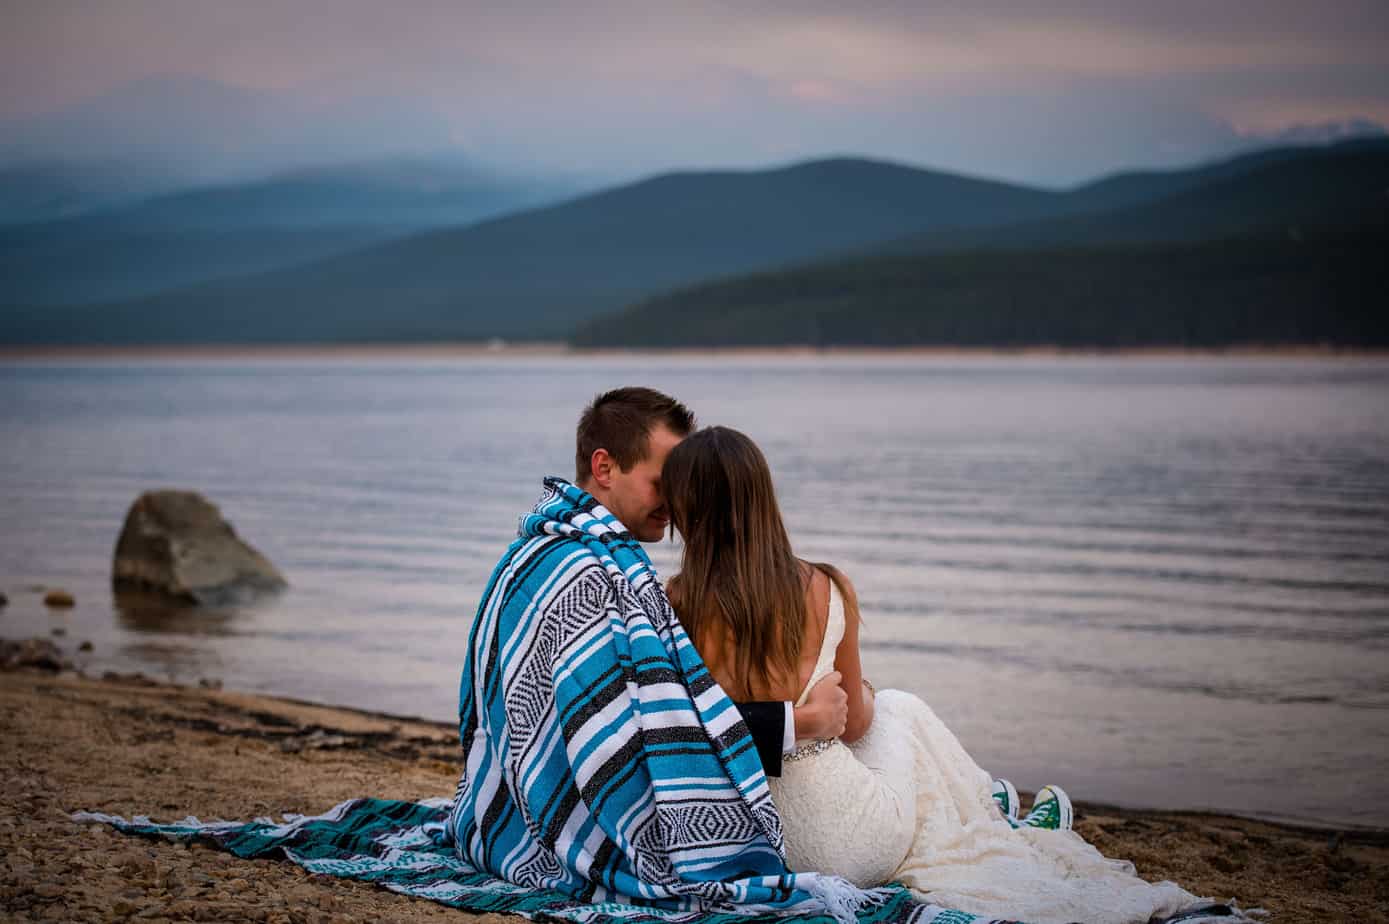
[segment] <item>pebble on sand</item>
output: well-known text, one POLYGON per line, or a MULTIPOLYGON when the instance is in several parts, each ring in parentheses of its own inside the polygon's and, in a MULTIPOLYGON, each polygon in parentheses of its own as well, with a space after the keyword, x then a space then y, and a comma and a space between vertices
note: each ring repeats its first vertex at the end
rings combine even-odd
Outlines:
POLYGON ((70 592, 60 589, 54 589, 47 592, 43 599, 45 605, 52 608, 72 608, 75 604, 75 598, 70 592))

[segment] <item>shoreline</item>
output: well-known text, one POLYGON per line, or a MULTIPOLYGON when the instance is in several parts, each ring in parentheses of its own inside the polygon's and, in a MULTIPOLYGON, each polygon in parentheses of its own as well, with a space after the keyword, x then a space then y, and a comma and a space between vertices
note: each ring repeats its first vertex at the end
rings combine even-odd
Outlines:
MULTIPOLYGON (((1301 835, 1319 837, 1354 835, 1368 843, 1389 847, 1389 827, 1346 821, 1336 821, 1296 816, 1283 816, 1214 808, 1167 808, 1127 805, 1091 800, 1077 800, 1075 804, 1093 812, 1125 816, 1202 818, 1263 824, 1301 835)), ((324 702, 271 692, 249 691, 233 691, 238 695, 309 710, 321 710, 358 717, 365 721, 433 729, 457 739, 458 730, 456 724, 422 716, 388 712, 347 705, 324 702)), ((222 680, 200 682, 197 686, 176 681, 162 681, 140 674, 96 678, 77 670, 77 677, 96 682, 131 682, 143 685, 188 690, 223 691, 222 680)), ((1019 790, 1030 798, 1035 793, 1019 790)))
POLYGON ((457 341, 433 343, 363 343, 127 345, 0 345, 0 362, 84 360, 108 361, 149 359, 160 360, 483 359, 554 357, 763 357, 938 358, 1181 359, 1294 359, 1389 360, 1389 349, 1345 348, 1323 345, 1277 346, 1255 345, 1203 348, 1161 346, 1105 348, 1089 348, 1042 345, 1011 347, 916 346, 888 347, 787 345, 783 346, 649 347, 577 348, 563 341, 457 341))
MULTIPOLYGON (((309 876, 290 863, 244 861, 209 849, 124 837, 101 827, 75 824, 66 817, 69 811, 89 810, 170 820, 192 815, 233 819, 290 812, 316 814, 347 798, 365 795, 409 799, 450 794, 457 782, 458 734, 451 725, 255 694, 157 682, 136 674, 95 679, 72 672, 22 667, 0 671, 0 721, 8 746, 0 757, 6 811, 0 814, 0 848, 11 864, 0 864, 0 905, 15 919, 107 920, 134 914, 180 919, 291 921, 458 920, 461 912, 379 890, 364 884, 309 876)), ((1107 856, 1130 859, 1146 879, 1172 878, 1196 893, 1267 908, 1276 920, 1375 920, 1389 908, 1389 831, 1315 828, 1210 812, 1136 810, 1078 801, 1076 830, 1107 856)), ((470 915, 493 923, 519 920, 501 915, 470 915)))
MULTIPOLYGON (((1119 815, 1194 818, 1248 822, 1267 825, 1309 837, 1325 837, 1351 834, 1367 843, 1389 847, 1389 827, 1302 817, 1269 815, 1214 808, 1193 809, 1134 806, 1091 800, 1077 800, 1076 804, 1092 812, 1119 815)), ((235 695, 253 698, 308 710, 321 710, 358 717, 365 721, 433 729, 450 736, 457 743, 458 725, 421 716, 387 712, 340 704, 328 703, 269 692, 235 691, 235 695)), ((172 681, 162 681, 139 674, 96 678, 78 671, 76 676, 96 682, 132 682, 137 684, 186 690, 224 691, 220 680, 196 686, 172 681)), ((1035 793, 1019 790, 1030 798, 1035 793)))

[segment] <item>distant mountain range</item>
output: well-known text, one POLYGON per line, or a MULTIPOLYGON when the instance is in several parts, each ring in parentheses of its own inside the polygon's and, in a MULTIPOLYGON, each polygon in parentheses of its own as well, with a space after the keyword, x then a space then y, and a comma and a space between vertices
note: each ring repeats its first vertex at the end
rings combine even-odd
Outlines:
POLYGON ((916 253, 1005 248, 1011 249, 1165 241, 1187 241, 1231 236, 1293 224, 1353 226, 1384 216, 1389 207, 1386 165, 1389 161, 1389 141, 1356 141, 1325 148, 1268 150, 1193 171, 1116 178, 1076 190, 1096 205, 1082 214, 1018 223, 984 232, 956 228, 947 233, 918 233, 881 249, 894 252, 916 253))
MULTIPOLYGON (((0 227, 0 304, 47 305, 124 299, 221 278, 308 262, 431 227, 468 225, 481 219, 575 194, 577 187, 557 180, 527 180, 499 175, 456 159, 414 157, 298 170, 244 183, 186 189, 104 207, 88 208, 74 217, 0 227)), ((46 173, 37 168, 0 171, 0 202, 18 200, 18 187, 72 179, 74 173, 53 168, 46 173)), ((55 189, 53 199, 62 201, 63 193, 55 189)))
MULTIPOLYGON (((951 345, 1116 347, 1146 345, 1223 346, 1245 343, 1389 346, 1389 144, 1354 142, 1323 150, 1260 154, 1188 176, 1160 178, 1146 187, 1168 191, 1147 203, 986 229, 962 229, 913 235, 867 251, 781 270, 709 283, 656 297, 580 327, 570 338, 580 346, 853 345, 951 345)), ((1089 187, 1110 194, 1110 183, 1089 187)))
MULTIPOLYGON (((1000 298, 1024 304, 1082 290, 1090 266, 1107 278, 1162 279, 1163 256, 1189 284, 1167 294, 1185 297, 1200 287, 1199 274, 1220 271, 1218 238, 1263 241, 1256 261, 1289 256, 1268 243, 1278 235, 1315 239, 1317 246, 1382 220, 1389 205, 1389 142, 1352 142, 1333 147, 1272 149, 1185 171, 1124 174, 1060 193, 872 161, 837 158, 770 170, 671 174, 466 226, 425 231, 380 242, 346 236, 384 233, 381 216, 447 212, 446 195, 360 192, 355 178, 279 179, 282 185, 173 196, 126 211, 115 223, 135 259, 141 234, 231 235, 212 247, 226 258, 221 278, 147 295, 80 306, 45 304, 34 292, 53 294, 59 274, 92 275, 93 260, 70 240, 100 239, 107 215, 0 240, 0 272, 17 265, 41 268, 1 291, 0 341, 120 343, 395 341, 490 338, 574 339, 583 344, 844 342, 827 303, 853 314, 891 304, 871 342, 953 342, 935 327, 903 325, 932 306, 943 258, 964 275, 956 296, 977 283, 979 307, 966 298, 950 311, 994 313, 1000 298), (298 265, 233 275, 232 253, 254 254, 256 233, 289 235, 266 243, 298 265), (1023 267, 1052 292, 993 285, 1023 267), (344 235, 323 246, 355 249, 314 258, 315 234, 344 235), (378 216, 373 228, 349 223, 356 213, 378 216), (814 305, 814 322, 797 315, 814 305), (904 341, 893 330, 918 330, 904 341)), ((1047 328, 1024 325, 1032 337, 1047 343, 1047 328)), ((1120 320, 1126 309, 1118 302, 1109 311, 1120 320)))
POLYGON ((25 228, 26 233, 83 234, 147 231, 228 230, 251 228, 309 229, 331 227, 375 227, 405 231, 437 226, 456 226, 575 194, 579 188, 571 183, 504 176, 461 159, 417 156, 293 170, 245 182, 180 189, 114 208, 94 209, 80 216, 25 228))
POLYGON ((114 207, 178 188, 181 182, 145 165, 117 160, 73 160, 55 157, 31 160, 23 160, 0 164, 0 229, 70 217, 98 209, 114 207))

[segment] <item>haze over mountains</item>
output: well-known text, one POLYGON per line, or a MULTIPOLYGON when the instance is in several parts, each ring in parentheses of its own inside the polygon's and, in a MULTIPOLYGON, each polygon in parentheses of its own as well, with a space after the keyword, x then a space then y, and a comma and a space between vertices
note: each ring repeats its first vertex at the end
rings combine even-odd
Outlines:
POLYGON ((155 75, 132 81, 94 98, 52 112, 0 122, 0 164, 33 164, 61 160, 76 168, 87 162, 141 166, 145 181, 132 191, 139 197, 197 185, 238 183, 302 167, 336 166, 422 153, 435 154, 458 148, 443 122, 405 100, 360 100, 324 104, 289 95, 237 87, 192 75, 155 75))
POLYGON ((404 100, 353 100, 321 105, 290 95, 245 89, 193 76, 153 76, 131 82, 96 98, 51 113, 0 122, 0 304, 69 304, 135 297, 201 281, 300 263, 429 227, 462 225, 592 188, 596 181, 575 176, 537 176, 499 169, 462 154, 442 122, 404 100))
MULTIPOLYGON (((374 182, 371 171, 317 171, 231 188, 162 197, 125 210, 8 231, 0 237, 0 267, 5 273, 0 341, 38 343, 351 342, 569 338, 588 344, 984 342, 954 326, 920 325, 947 256, 969 251, 1011 251, 968 264, 993 308, 953 304, 949 312, 985 315, 1026 292, 983 285, 1027 254, 1055 295, 1123 248, 1148 248, 1148 256, 1110 263, 1105 278, 1164 279, 1152 245, 1185 245, 1166 298, 1190 301, 1199 277, 1224 267, 1217 250, 1191 252, 1225 238, 1305 234, 1320 242, 1381 225, 1389 205, 1389 142, 1357 141, 1335 146, 1268 150, 1184 171, 1124 174, 1065 191, 1043 190, 880 162, 842 158, 767 170, 676 173, 466 224, 535 190, 482 185, 374 182), (825 285, 843 294, 845 261, 873 301, 840 301, 837 309, 860 313, 885 304, 872 338, 855 340, 825 314, 825 285), (710 281, 756 272, 757 286, 738 279, 721 288, 710 281), (151 246, 178 238, 188 252, 151 246), (1060 251, 1071 257, 1039 262, 1038 253, 1060 251), (597 320, 641 303, 614 323, 597 320), (818 304, 811 324, 797 313, 818 304)), ((1019 324, 1034 342, 1056 342, 1056 326, 1019 324)), ((1224 342, 1259 340, 1257 324, 1239 329, 1222 327, 1224 342)), ((1261 251, 1255 262, 1296 262, 1297 251, 1261 251)), ((1152 335, 1179 340, 1187 328, 1155 325, 1152 335)), ((1319 288, 1283 284, 1315 305, 1319 288)), ((1106 298, 1125 300, 1125 286, 1111 286, 1106 298)), ((1149 298, 1141 311, 1165 310, 1149 298)), ((1343 325, 1334 340, 1360 329, 1343 325)))

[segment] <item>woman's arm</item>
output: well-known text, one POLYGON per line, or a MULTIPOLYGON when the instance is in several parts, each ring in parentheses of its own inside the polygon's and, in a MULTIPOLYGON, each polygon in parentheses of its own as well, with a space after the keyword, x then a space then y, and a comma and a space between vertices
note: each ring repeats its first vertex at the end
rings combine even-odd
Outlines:
POLYGON ((842 684, 848 698, 848 712, 842 739, 846 742, 856 741, 866 733, 872 722, 874 709, 873 694, 863 681, 859 647, 859 635, 860 623, 856 596, 852 584, 844 577, 841 593, 845 598, 845 634, 835 653, 835 668, 842 674, 842 684))

